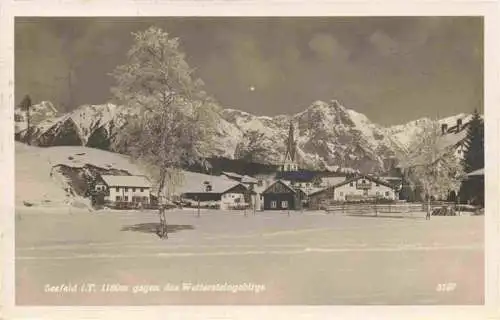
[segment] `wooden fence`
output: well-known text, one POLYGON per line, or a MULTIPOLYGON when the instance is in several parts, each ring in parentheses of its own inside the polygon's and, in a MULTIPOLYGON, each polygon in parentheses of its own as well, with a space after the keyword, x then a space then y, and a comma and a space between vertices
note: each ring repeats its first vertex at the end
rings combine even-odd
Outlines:
MULTIPOLYGON (((342 204, 329 205, 324 209, 329 213, 335 214, 354 215, 402 215, 414 212, 427 212, 427 203, 399 203, 387 204, 365 203, 344 203, 342 204)), ((445 206, 455 206, 455 203, 437 202, 433 202, 431 205, 431 210, 445 206)))

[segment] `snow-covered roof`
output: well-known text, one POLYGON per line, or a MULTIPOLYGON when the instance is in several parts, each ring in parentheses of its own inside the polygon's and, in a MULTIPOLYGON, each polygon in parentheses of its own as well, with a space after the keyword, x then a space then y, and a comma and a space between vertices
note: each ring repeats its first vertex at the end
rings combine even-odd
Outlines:
POLYGON ((349 179, 345 179, 341 182, 334 185, 330 185, 329 187, 325 188, 316 188, 316 190, 310 190, 309 195, 317 194, 327 190, 331 190, 334 188, 336 188, 358 180, 363 179, 369 180, 375 183, 394 189, 396 187, 395 186, 388 182, 373 176, 365 175, 360 175, 349 179))
POLYGON ((291 191, 294 193, 296 193, 296 190, 291 186, 291 182, 284 180, 276 180, 270 184, 266 189, 261 192, 261 193, 265 193, 267 190, 271 189, 271 187, 278 183, 280 183, 284 185, 286 187, 291 191))
POLYGON ((324 185, 333 186, 338 184, 346 180, 346 177, 322 177, 321 179, 321 183, 324 185))
POLYGON ((102 175, 101 177, 104 182, 110 187, 134 187, 147 188, 151 188, 151 184, 148 179, 144 176, 128 176, 124 175, 120 176, 116 175, 102 175))
POLYGON ((438 145, 440 149, 444 149, 455 146, 461 142, 466 138, 467 134, 467 130, 463 130, 457 133, 451 133, 440 136, 438 140, 438 145))
POLYGON ((230 172, 222 172, 222 174, 228 177, 241 180, 244 177, 241 175, 236 173, 230 172))
POLYGON ((258 183, 258 179, 252 177, 247 175, 245 175, 241 178, 241 182, 244 183, 258 183))
POLYGON ((484 176, 484 168, 480 169, 479 169, 471 172, 466 175, 468 176, 484 176))
POLYGON ((181 186, 176 187, 174 191, 176 194, 191 193, 223 193, 230 189, 237 186, 241 184, 239 181, 233 180, 223 175, 219 176, 215 176, 192 172, 187 172, 187 170, 184 174, 184 178, 181 186), (211 191, 206 191, 206 182, 211 185, 212 188, 211 191))
MULTIPOLYGON (((467 135, 467 130, 464 130, 457 133, 451 133, 440 136, 437 141, 437 151, 436 158, 438 159, 444 155, 458 145, 464 141, 467 135)), ((428 160, 423 153, 418 155, 414 156, 406 161, 403 161, 397 166, 401 168, 418 166, 428 164, 428 160)))
POLYGON ((309 187, 311 188, 307 188, 304 190, 307 195, 311 195, 316 193, 319 192, 320 192, 326 189, 327 188, 321 187, 309 187))

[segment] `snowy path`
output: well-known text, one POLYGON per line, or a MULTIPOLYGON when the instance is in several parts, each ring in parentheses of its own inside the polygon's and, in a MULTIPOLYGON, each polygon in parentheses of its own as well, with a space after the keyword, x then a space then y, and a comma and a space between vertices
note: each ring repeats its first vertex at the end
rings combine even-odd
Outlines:
POLYGON ((261 213, 245 217, 239 214, 204 213, 199 218, 191 212, 174 212, 169 215, 170 235, 169 240, 159 240, 153 232, 158 218, 150 213, 119 213, 56 215, 32 214, 18 212, 16 222, 16 276, 18 304, 118 304, 327 304, 480 304, 484 301, 483 217, 436 217, 429 222, 418 216, 411 219, 379 219, 322 215, 261 213), (46 285, 57 285, 70 283, 117 284, 129 286, 145 285, 168 286, 174 289, 139 294, 134 292, 54 293, 43 291, 46 285), (260 293, 241 292, 181 292, 173 290, 186 282, 208 284, 252 284, 266 286, 260 293), (435 289, 440 284, 455 284, 452 292, 440 292, 435 289))

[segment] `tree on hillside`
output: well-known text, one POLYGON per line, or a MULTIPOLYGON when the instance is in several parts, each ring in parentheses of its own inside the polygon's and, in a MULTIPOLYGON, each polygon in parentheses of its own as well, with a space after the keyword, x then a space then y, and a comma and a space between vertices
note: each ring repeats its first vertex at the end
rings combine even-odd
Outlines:
POLYGON ((19 106, 21 110, 26 112, 26 118, 27 126, 26 130, 25 139, 28 145, 30 145, 30 127, 31 119, 30 110, 32 106, 32 102, 30 96, 26 95, 21 102, 19 106))
MULTIPOLYGON (((154 168, 157 173, 157 193, 159 201, 167 199, 166 183, 180 180, 174 178, 184 164, 200 161, 210 147, 216 105, 207 99, 206 94, 201 90, 202 82, 193 77, 193 73, 179 47, 179 39, 170 37, 168 33, 156 27, 151 27, 145 31, 133 33, 134 42, 127 55, 128 59, 127 63, 116 68, 112 75, 118 84, 111 90, 119 102, 138 110, 138 114, 129 118, 117 142, 117 147, 154 168)), ((161 227, 160 236, 167 237, 164 205, 159 210, 161 227)))
POLYGON ((268 151, 260 144, 264 138, 264 133, 260 132, 256 130, 250 130, 245 132, 242 139, 238 144, 235 151, 235 157, 249 162, 264 162, 266 155, 268 151))
POLYGON ((462 164, 457 160, 452 149, 444 148, 439 144, 440 140, 439 127, 437 123, 431 123, 422 129, 421 134, 416 137, 415 141, 411 144, 412 148, 403 160, 401 165, 404 177, 408 182, 413 190, 420 190, 422 198, 427 200, 427 215, 430 219, 431 209, 430 203, 432 198, 437 199, 446 198, 451 191, 457 192, 460 186, 464 173, 462 164))
MULTIPOLYGON (((465 150, 463 164, 465 172, 469 173, 476 170, 484 168, 484 123, 479 112, 475 110, 471 121, 467 130, 467 135, 464 142, 465 146, 465 150)), ((477 197, 481 199, 484 198, 484 183, 479 179, 470 179, 465 180, 460 191, 460 198, 464 200, 472 200, 477 197)))

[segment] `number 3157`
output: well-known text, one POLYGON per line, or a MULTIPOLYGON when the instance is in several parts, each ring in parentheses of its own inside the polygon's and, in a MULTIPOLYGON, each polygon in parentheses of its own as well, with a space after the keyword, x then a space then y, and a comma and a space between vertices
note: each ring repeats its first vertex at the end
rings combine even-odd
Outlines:
POLYGON ((449 292, 454 291, 457 285, 455 284, 457 283, 441 283, 443 284, 438 284, 436 288, 436 291, 441 292, 449 292))

